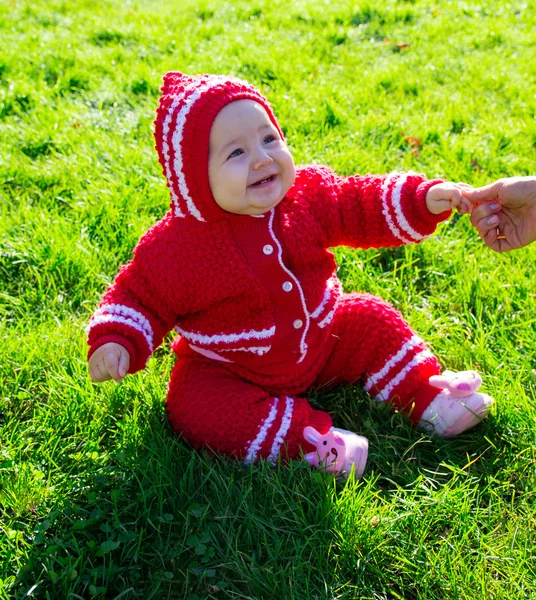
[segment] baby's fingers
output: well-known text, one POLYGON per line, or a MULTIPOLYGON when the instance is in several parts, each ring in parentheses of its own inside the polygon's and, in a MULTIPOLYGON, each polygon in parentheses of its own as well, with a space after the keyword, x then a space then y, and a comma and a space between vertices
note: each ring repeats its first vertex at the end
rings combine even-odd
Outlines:
POLYGON ((473 209, 473 205, 466 197, 462 195, 460 202, 458 206, 458 211, 463 214, 471 214, 473 209))
POLYGON ((110 377, 119 382, 123 379, 124 375, 120 375, 119 369, 120 361, 121 356, 115 352, 107 352, 104 357, 104 366, 110 377))
POLYGON ((119 359, 118 373, 121 379, 124 378, 128 371, 130 364, 130 357, 128 353, 129 352, 122 352, 119 359))
POLYGON ((458 211, 463 214, 471 212, 472 207, 470 202, 463 194, 461 190, 457 188, 453 188, 450 193, 450 203, 452 208, 457 208, 458 211))
POLYGON ((103 360, 96 362, 90 362, 89 368, 90 376, 93 382, 99 383, 112 379, 104 364, 103 360))

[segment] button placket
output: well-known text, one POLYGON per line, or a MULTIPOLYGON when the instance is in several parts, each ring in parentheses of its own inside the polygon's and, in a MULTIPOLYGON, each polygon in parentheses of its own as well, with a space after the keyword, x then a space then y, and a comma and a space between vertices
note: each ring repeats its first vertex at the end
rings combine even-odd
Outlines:
POLYGON ((280 232, 274 230, 274 213, 272 209, 268 223, 269 240, 264 235, 264 230, 258 238, 257 253, 261 250, 266 259, 260 259, 266 274, 269 275, 269 282, 267 286, 273 302, 277 306, 276 315, 276 326, 287 342, 282 346, 286 352, 292 347, 292 353, 300 355, 297 362, 301 362, 307 353, 308 348, 305 340, 309 329, 309 317, 305 303, 305 298, 300 282, 284 263, 283 252, 279 239, 280 232))

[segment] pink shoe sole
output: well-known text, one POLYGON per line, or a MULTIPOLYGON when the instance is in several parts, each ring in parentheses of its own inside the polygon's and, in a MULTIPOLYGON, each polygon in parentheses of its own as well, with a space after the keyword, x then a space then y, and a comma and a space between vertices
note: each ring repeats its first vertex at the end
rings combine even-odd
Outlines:
POLYGON ((490 396, 480 393, 474 393, 463 402, 466 410, 461 417, 441 434, 441 438, 450 438, 470 429, 477 425, 488 416, 491 406, 494 401, 490 396))
POLYGON ((313 427, 309 426, 304 429, 304 438, 310 443, 316 446, 317 450, 306 454, 304 458, 311 466, 323 469, 327 472, 338 474, 348 477, 354 464, 355 478, 360 478, 364 472, 368 456, 368 440, 352 432, 332 427, 326 435, 319 434, 313 427))
POLYGON ((358 454, 353 460, 355 477, 360 478, 362 477, 365 469, 368 457, 368 444, 367 439, 363 438, 365 440, 366 446, 362 448, 358 454))
POLYGON ((361 478, 365 469, 368 457, 368 448, 369 446, 367 438, 350 432, 336 428, 332 428, 333 431, 337 431, 343 434, 349 435, 350 442, 343 465, 342 466, 339 471, 343 476, 348 477, 350 473, 352 465, 354 465, 355 478, 361 478))

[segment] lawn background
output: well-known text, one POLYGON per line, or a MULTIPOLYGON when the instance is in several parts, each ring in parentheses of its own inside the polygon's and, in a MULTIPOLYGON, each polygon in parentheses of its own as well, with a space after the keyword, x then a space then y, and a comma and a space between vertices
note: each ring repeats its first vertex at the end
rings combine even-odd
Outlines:
POLYGON ((168 338, 144 371, 117 384, 92 385, 87 376, 84 328, 106 286, 129 256, 139 236, 167 210, 169 198, 153 146, 152 125, 162 74, 168 70, 233 74, 256 84, 271 100, 297 162, 325 162, 342 174, 414 170, 479 185, 503 176, 535 174, 536 143, 536 7, 530 1, 360 1, 114 2, 4 0, 0 12, 0 598, 343 599, 535 598, 536 443, 536 309, 534 266, 536 246, 501 256, 485 249, 465 218, 454 217, 421 245, 398 249, 362 251, 336 249, 344 289, 374 292, 397 306, 436 352, 445 368, 477 368, 484 374, 485 390, 498 398, 490 418, 479 428, 452 441, 431 440, 413 430, 402 416, 389 414, 358 389, 313 393, 312 401, 329 409, 338 425, 368 436, 372 452, 364 479, 345 483, 295 464, 273 469, 262 463, 248 469, 234 463, 190 451, 169 428, 162 404, 173 359, 168 338))

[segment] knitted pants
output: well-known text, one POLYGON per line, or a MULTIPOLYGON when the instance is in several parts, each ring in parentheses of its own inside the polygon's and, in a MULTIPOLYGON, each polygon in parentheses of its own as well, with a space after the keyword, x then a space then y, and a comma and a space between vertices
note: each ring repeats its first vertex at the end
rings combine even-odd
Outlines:
MULTIPOLYGON (((221 363, 196 355, 179 358, 173 370, 167 396, 167 409, 172 426, 194 447, 207 447, 250 463, 261 457, 275 462, 279 454, 284 459, 293 459, 313 449, 303 438, 303 429, 309 424, 323 434, 332 426, 329 413, 313 409, 305 397, 286 395, 285 391, 256 385, 241 378, 221 363)), ((349 294, 343 296, 337 308, 331 333, 336 338, 332 350, 314 381, 313 386, 333 386, 362 382, 365 388, 380 401, 389 401, 396 408, 408 414, 414 424, 439 391, 428 383, 429 376, 440 373, 438 361, 393 307, 376 297, 365 294, 349 294)))

